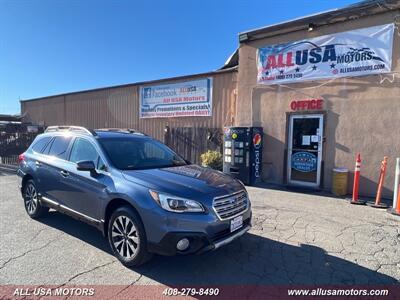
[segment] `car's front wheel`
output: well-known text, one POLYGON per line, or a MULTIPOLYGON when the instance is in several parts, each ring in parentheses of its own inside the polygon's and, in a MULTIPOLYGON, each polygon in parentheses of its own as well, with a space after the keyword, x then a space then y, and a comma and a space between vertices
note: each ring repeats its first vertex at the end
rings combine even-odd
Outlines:
POLYGON ((138 266, 148 261, 151 257, 147 250, 147 243, 146 236, 143 225, 138 214, 129 207, 124 206, 115 210, 111 216, 108 225, 108 237, 110 245, 115 255, 121 263, 128 267, 138 266))
POLYGON ((49 210, 49 208, 47 207, 42 206, 39 200, 38 190, 37 192, 36 186, 33 180, 28 180, 25 185, 24 188, 23 196, 24 200, 24 204, 26 211, 31 218, 35 219, 41 217, 46 214, 49 210))

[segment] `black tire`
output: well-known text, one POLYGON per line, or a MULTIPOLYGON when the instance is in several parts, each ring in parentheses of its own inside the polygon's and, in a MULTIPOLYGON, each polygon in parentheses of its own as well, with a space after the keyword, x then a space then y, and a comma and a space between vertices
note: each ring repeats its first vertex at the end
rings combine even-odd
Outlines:
POLYGON ((49 210, 49 208, 41 205, 36 187, 36 186, 33 180, 31 179, 26 182, 24 186, 23 192, 24 204, 25 209, 27 213, 31 218, 36 219, 41 217, 47 214, 49 210))
POLYGON ((148 261, 151 257, 151 255, 147 250, 147 240, 144 227, 139 216, 132 208, 125 206, 121 206, 113 212, 108 223, 108 238, 110 246, 114 254, 122 264, 128 267, 133 267, 141 265, 148 261))

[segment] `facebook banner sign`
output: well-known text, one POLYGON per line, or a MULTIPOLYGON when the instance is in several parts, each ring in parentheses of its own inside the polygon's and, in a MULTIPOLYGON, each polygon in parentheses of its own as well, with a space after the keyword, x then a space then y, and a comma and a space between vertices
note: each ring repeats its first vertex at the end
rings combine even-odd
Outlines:
POLYGON ((382 25, 322 36, 304 40, 282 44, 269 46, 258 49, 257 58, 258 56, 257 65, 258 71, 257 82, 260 84, 270 84, 296 82, 311 80, 326 79, 339 77, 358 76, 391 72, 392 48, 393 44, 394 24, 382 25))
POLYGON ((174 117, 203 116, 212 116, 212 78, 204 78, 202 79, 170 84, 157 85, 141 87, 140 90, 140 118, 151 118, 174 117))

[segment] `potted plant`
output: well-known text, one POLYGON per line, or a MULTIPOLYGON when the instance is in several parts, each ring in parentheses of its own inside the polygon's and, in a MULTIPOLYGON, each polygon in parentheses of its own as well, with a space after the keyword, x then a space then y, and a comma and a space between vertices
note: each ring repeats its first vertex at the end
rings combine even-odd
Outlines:
POLYGON ((220 152, 212 150, 208 150, 208 151, 200 155, 202 166, 204 167, 208 167, 213 169, 222 171, 222 164, 223 166, 222 156, 220 152))

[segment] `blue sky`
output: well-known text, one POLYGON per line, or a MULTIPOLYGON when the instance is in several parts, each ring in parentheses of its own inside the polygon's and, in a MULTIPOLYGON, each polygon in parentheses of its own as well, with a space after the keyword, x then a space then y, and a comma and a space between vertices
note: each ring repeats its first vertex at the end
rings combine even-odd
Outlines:
POLYGON ((129 1, 75 0, 43 0, 39 1, 9 0, 0 0, 0 113, 20 113, 19 99, 26 99, 67 92, 155 79, 210 71, 219 68, 238 45, 237 33, 239 32, 359 2, 350 0, 208 0, 146 0, 129 1))

